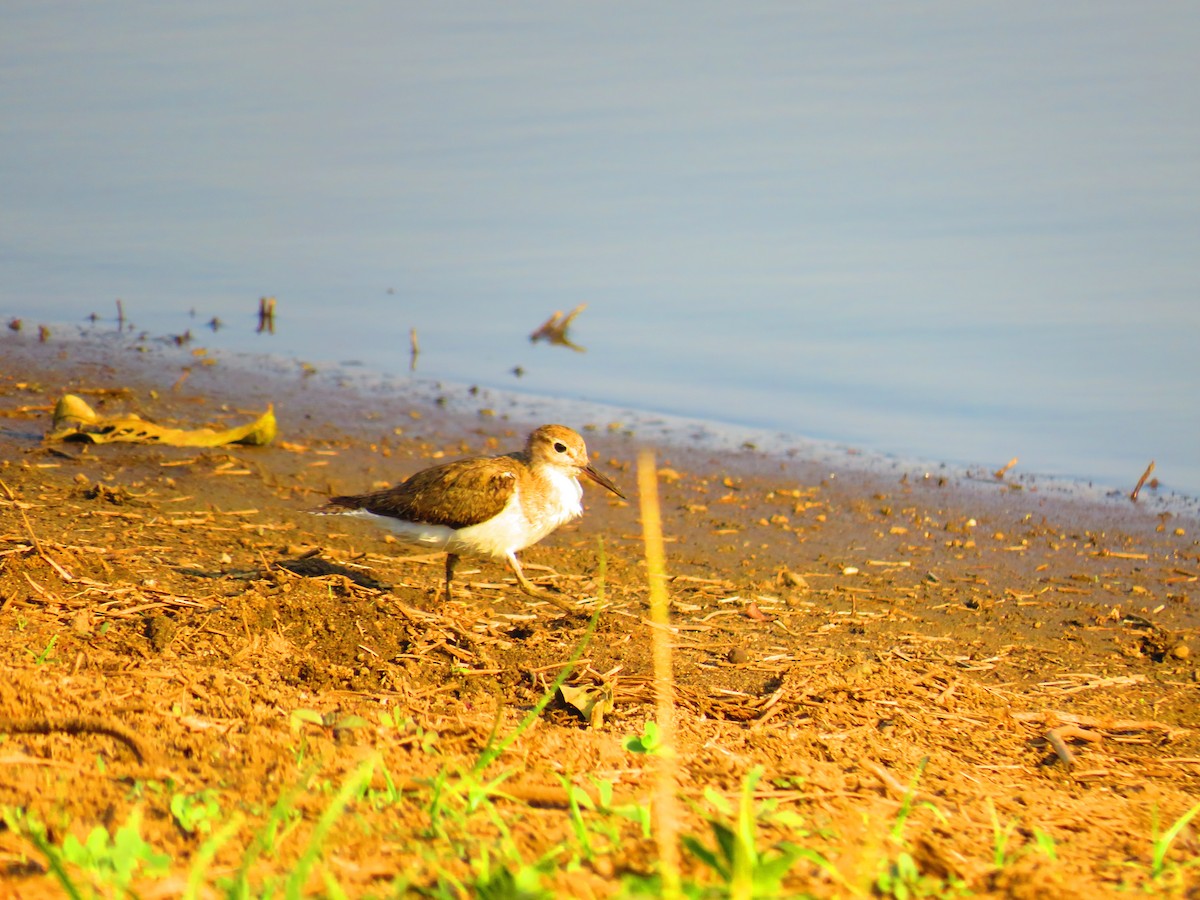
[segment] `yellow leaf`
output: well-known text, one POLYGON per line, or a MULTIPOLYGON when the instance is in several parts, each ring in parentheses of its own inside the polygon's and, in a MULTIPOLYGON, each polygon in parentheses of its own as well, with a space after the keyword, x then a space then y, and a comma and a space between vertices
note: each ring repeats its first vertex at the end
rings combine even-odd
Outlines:
POLYGON ((51 430, 46 440, 82 440, 94 443, 129 442, 199 447, 211 447, 234 443, 257 445, 266 445, 275 438, 278 431, 272 405, 254 422, 235 428, 218 431, 206 428, 185 430, 163 427, 132 414, 104 417, 100 416, 79 396, 66 394, 57 402, 51 430))
POLYGON ((614 708, 613 690, 606 685, 575 687, 564 685, 559 688, 563 701, 575 708, 587 719, 590 726, 598 729, 603 727, 604 716, 614 708))

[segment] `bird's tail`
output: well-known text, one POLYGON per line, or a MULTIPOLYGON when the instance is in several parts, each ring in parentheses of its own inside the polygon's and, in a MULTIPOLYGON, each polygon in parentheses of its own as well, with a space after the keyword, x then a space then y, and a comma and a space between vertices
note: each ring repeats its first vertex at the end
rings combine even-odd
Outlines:
POLYGON ((360 496, 338 496, 331 498, 322 506, 307 510, 310 514, 319 515, 326 515, 343 514, 363 509, 365 505, 367 498, 360 496))

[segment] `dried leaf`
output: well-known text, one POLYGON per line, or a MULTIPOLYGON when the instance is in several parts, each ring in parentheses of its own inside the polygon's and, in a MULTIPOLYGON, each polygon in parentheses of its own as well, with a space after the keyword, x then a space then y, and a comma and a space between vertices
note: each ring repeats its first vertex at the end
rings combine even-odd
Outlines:
POLYGON ((578 710, 587 720, 590 726, 598 729, 603 727, 604 716, 614 708, 613 690, 608 685, 590 685, 579 687, 564 685, 559 688, 563 701, 578 710))
POLYGON ((94 443, 129 442, 160 444, 175 446, 211 447, 234 443, 261 445, 269 444, 278 433, 272 405, 254 422, 235 428, 219 431, 205 428, 188 430, 163 427, 132 414, 109 417, 99 416, 86 402, 76 395, 67 394, 60 399, 55 408, 51 430, 47 436, 49 441, 82 440, 94 443))

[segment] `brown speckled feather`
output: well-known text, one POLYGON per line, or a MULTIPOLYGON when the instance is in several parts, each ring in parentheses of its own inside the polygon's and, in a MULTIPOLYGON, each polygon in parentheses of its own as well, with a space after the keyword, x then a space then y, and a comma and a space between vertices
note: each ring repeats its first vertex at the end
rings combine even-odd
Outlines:
POLYGON ((583 513, 581 475, 623 499, 624 495, 609 478, 591 467, 583 437, 565 425, 549 424, 535 428, 520 451, 494 457, 461 459, 422 470, 392 488, 359 495, 334 497, 314 514, 348 513, 369 516, 408 544, 446 552, 445 598, 450 601, 455 567, 462 554, 505 560, 522 591, 571 611, 572 605, 535 586, 523 573, 517 554, 583 513))
POLYGON ((403 483, 387 489, 366 494, 331 498, 326 508, 333 510, 362 509, 372 513, 409 521, 448 526, 457 529, 483 522, 497 515, 505 506, 515 490, 518 462, 511 456, 462 460, 429 468, 416 473, 403 483))

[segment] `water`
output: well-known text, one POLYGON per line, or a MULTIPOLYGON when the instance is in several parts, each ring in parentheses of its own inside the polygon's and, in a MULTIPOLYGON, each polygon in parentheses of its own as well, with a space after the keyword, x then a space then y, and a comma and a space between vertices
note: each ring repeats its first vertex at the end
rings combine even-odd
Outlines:
POLYGON ((272 1, 254 4, 5 4, 0 35, 0 316, 75 322, 94 310, 111 317, 118 296, 136 325, 159 335, 191 329, 205 345, 406 372, 410 328, 418 329, 418 375, 773 429, 909 457, 998 466, 1018 455, 1019 470, 1129 487, 1152 457, 1165 487, 1200 496, 1200 263, 1199 5, 1102 2, 873 5, 672 2, 646 5, 360 3, 343 8, 272 1), (528 336, 552 311, 589 303, 570 333, 586 352, 529 343, 528 336), (254 333, 258 297, 279 298, 277 333, 254 333), (215 315, 229 324, 213 335, 202 328, 215 315))

